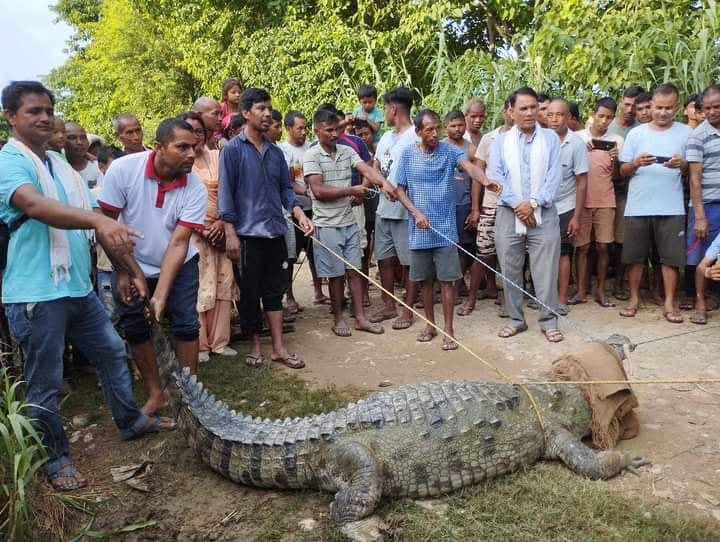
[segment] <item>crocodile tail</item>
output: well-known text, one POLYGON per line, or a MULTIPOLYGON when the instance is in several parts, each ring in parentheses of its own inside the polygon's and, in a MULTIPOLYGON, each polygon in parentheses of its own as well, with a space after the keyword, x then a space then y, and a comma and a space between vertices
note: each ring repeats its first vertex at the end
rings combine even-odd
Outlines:
POLYGON ((180 368, 174 349, 163 330, 160 326, 156 326, 154 337, 154 342, 156 354, 156 362, 158 367, 162 389, 164 390, 170 411, 177 417, 182 404, 180 392, 175 377, 180 368))

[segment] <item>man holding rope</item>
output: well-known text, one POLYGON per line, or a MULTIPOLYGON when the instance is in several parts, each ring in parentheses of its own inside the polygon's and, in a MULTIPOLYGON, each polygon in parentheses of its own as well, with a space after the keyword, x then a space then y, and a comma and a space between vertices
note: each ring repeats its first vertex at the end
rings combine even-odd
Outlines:
POLYGON ((491 150, 488 178, 503 185, 496 218, 496 244, 501 267, 508 280, 505 284, 505 295, 510 321, 498 334, 503 338, 508 338, 528 329, 522 308, 523 292, 515 285, 521 285, 526 250, 530 257, 530 268, 537 297, 540 302, 539 326, 549 342, 560 342, 565 337, 557 327, 558 286, 557 281, 560 250, 559 218, 554 204, 555 196, 562 178, 560 158, 560 139, 554 131, 540 126, 537 121, 538 97, 532 88, 522 86, 509 97, 515 125, 508 131, 498 135, 491 150))
POLYGON ((454 341, 453 312, 456 293, 454 283, 462 276, 457 244, 455 170, 460 169, 492 191, 499 191, 498 183, 488 183, 482 170, 471 163, 464 151, 449 143, 439 141, 440 117, 436 112, 427 109, 418 113, 415 119, 415 131, 421 141, 405 149, 401 155, 396 171, 397 197, 409 213, 410 281, 422 282, 422 297, 426 318, 430 322, 417 337, 418 342, 430 342, 436 335, 433 300, 433 284, 436 276, 441 285, 444 325, 444 330, 449 336, 443 336, 443 350, 457 350, 458 344, 454 341))

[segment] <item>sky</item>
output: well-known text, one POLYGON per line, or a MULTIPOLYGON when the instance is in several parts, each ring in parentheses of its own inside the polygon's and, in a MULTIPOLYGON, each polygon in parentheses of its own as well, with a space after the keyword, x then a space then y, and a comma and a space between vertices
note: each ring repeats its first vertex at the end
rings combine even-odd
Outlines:
POLYGON ((67 41, 72 34, 72 28, 63 23, 55 23, 56 14, 48 8, 55 0, 0 0, 0 13, 2 13, 2 30, 0 34, 0 86, 4 86, 11 80, 37 80, 65 62, 67 55, 65 51, 67 41))

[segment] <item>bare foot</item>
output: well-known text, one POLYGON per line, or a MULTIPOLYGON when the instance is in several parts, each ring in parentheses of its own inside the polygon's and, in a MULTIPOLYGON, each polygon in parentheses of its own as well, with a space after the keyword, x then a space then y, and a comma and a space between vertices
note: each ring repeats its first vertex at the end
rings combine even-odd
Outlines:
POLYGON ((162 396, 156 397, 150 397, 140 409, 143 413, 149 416, 153 415, 157 412, 169 406, 163 394, 162 396))

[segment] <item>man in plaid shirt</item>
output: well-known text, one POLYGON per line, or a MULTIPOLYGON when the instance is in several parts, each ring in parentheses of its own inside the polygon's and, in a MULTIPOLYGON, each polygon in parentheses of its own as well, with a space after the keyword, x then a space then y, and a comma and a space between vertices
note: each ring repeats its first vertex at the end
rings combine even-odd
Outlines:
MULTIPOLYGON (((415 130, 421 141, 404 149, 399 161, 396 178, 398 188, 397 198, 408 210, 410 261, 410 280, 422 283, 422 298, 427 320, 434 324, 433 284, 436 277, 441 284, 444 325, 444 331, 450 336, 443 339, 443 350, 455 350, 459 346, 453 339, 453 311, 455 299, 454 282, 461 277, 460 264, 456 244, 458 240, 455 213, 456 198, 454 180, 455 167, 468 173, 474 181, 479 182, 493 191, 499 191, 498 183, 489 183, 481 169, 473 165, 462 150, 450 144, 439 141, 440 121, 438 114, 430 110, 423 110, 415 117, 415 130)), ((438 334, 433 326, 429 325, 418 335, 418 342, 429 342, 438 334)))

